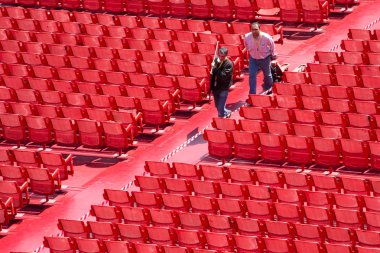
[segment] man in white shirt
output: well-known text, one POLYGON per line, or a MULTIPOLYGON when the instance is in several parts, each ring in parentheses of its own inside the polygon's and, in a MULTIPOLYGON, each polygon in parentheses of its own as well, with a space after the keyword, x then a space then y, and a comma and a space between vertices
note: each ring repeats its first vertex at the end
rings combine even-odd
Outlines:
POLYGON ((256 22, 251 23, 251 32, 246 34, 244 39, 244 43, 246 48, 249 53, 249 81, 250 89, 249 94, 256 94, 256 85, 257 73, 260 68, 263 72, 264 76, 264 90, 267 90, 271 88, 273 84, 273 80, 271 72, 271 61, 276 59, 274 42, 272 38, 269 34, 260 31, 260 25, 256 22))

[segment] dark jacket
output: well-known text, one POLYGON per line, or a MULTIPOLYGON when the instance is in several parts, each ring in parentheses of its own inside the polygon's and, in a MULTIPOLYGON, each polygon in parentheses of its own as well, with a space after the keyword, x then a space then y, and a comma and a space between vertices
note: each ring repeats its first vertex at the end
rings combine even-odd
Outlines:
POLYGON ((226 59, 222 64, 221 66, 219 62, 215 63, 214 67, 212 71, 210 85, 211 90, 217 91, 218 90, 228 90, 229 88, 232 84, 233 64, 231 60, 227 58, 226 59))

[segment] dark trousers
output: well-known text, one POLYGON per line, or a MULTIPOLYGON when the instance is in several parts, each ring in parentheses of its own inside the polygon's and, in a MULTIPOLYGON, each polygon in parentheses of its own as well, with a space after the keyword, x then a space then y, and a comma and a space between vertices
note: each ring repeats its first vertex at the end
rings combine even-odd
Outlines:
POLYGON ((273 80, 271 72, 271 60, 270 56, 266 57, 266 58, 258 60, 251 57, 249 59, 249 81, 250 89, 249 94, 256 94, 256 87, 257 73, 260 68, 263 71, 264 77, 264 90, 267 90, 271 88, 273 84, 273 80))
POLYGON ((218 112, 218 115, 219 117, 223 117, 227 116, 230 112, 226 109, 225 104, 226 106, 226 102, 228 95, 229 90, 214 90, 213 93, 214 98, 214 102, 218 112))

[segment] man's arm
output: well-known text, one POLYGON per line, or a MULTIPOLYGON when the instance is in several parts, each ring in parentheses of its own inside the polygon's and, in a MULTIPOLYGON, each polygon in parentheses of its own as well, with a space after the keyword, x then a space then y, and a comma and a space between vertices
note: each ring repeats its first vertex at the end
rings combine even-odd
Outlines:
POLYGON ((271 38, 273 37, 269 37, 270 47, 270 52, 271 60, 276 60, 277 58, 277 54, 275 52, 275 44, 273 39, 271 38))

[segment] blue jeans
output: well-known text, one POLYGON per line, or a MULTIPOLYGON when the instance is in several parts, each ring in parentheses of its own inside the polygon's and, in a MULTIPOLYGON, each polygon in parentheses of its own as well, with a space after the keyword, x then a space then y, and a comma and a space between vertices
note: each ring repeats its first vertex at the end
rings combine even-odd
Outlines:
POLYGON ((249 81, 250 89, 249 94, 256 94, 256 87, 257 73, 260 68, 263 72, 264 76, 264 90, 267 90, 271 88, 273 84, 273 80, 271 72, 271 60, 270 56, 260 60, 254 59, 250 56, 249 61, 249 81))
POLYGON ((213 91, 214 101, 216 107, 218 112, 218 116, 220 117, 224 117, 228 115, 231 112, 225 108, 226 102, 228 95, 229 90, 216 90, 218 91, 213 91))

